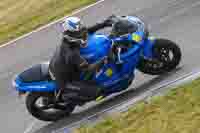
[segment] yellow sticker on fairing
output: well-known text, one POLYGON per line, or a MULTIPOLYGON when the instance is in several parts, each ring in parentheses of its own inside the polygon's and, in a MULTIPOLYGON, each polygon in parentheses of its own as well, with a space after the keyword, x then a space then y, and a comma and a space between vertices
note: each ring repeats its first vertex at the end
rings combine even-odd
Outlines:
POLYGON ((100 102, 104 100, 104 96, 100 96, 96 98, 96 102, 100 102))
POLYGON ((109 69, 107 69, 105 73, 107 75, 105 76, 111 77, 113 73, 113 71, 110 67, 109 69))
POLYGON ((136 42, 139 42, 143 39, 137 34, 133 33, 132 36, 132 40, 136 42))

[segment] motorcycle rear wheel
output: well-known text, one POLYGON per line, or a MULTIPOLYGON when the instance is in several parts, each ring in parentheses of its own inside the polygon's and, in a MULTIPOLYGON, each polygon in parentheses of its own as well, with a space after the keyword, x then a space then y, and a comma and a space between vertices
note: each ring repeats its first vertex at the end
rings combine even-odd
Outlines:
MULTIPOLYGON (((52 94, 44 93, 29 93, 26 99, 26 106, 29 113, 36 118, 43 121, 56 121, 61 119, 65 117, 70 115, 70 113, 74 110, 75 106, 76 105, 70 104, 69 103, 65 109, 58 109, 53 107, 48 109, 45 109, 45 105, 41 106, 37 105, 37 102, 39 98, 47 98, 52 99, 53 97, 53 95, 52 94)), ((55 103, 51 103, 52 105, 55 103)))
POLYGON ((170 72, 171 71, 177 67, 181 60, 181 51, 178 45, 175 43, 169 40, 165 39, 156 39, 155 42, 153 50, 154 57, 152 60, 148 59, 146 59, 143 57, 141 57, 141 59, 137 67, 138 70, 146 74, 155 75, 160 75, 166 72, 170 72), (171 56, 168 54, 171 54, 172 57, 168 57, 171 56))

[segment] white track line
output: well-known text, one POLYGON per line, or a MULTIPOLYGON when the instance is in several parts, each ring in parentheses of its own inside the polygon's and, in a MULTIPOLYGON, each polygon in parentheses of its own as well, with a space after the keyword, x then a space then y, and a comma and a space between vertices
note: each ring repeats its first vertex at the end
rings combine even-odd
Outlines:
POLYGON ((0 48, 4 47, 15 42, 19 40, 27 37, 33 33, 38 32, 51 26, 52 25, 57 23, 65 18, 79 13, 89 8, 101 3, 105 1, 106 0, 99 0, 98 2, 94 3, 80 9, 73 12, 69 15, 54 21, 48 24, 38 28, 38 29, 32 31, 19 37, 4 44, 0 45, 0 48))

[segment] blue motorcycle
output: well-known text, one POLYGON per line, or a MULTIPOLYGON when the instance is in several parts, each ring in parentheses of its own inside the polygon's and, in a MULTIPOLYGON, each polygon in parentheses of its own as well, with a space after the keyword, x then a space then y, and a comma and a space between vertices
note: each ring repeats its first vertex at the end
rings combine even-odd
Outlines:
MULTIPOLYGON (((142 23, 136 33, 128 34, 118 37, 107 36, 102 34, 97 34, 89 35, 86 49, 85 47, 80 49, 81 54, 89 63, 93 63, 102 60, 105 56, 112 55, 112 60, 100 68, 97 72, 93 73, 82 73, 80 79, 87 81, 94 81, 102 87, 106 96, 127 89, 131 84, 134 78, 136 69, 146 74, 155 75, 160 75, 171 70, 175 69, 180 62, 181 58, 181 51, 178 45, 171 41, 166 39, 161 39, 155 38, 149 35, 149 34, 142 23), (133 42, 128 44, 123 43, 125 40, 133 42)), ((59 89, 51 78, 48 71, 48 62, 44 63, 38 64, 30 68, 16 76, 13 81, 13 86, 19 93, 19 95, 28 94, 26 98, 26 106, 31 115, 32 115, 38 119, 45 121, 55 121, 60 119, 71 114, 76 106, 80 106, 90 101, 96 99, 88 99, 84 96, 79 95, 78 97, 72 95, 68 101, 55 101, 59 89)), ((94 98, 100 99, 102 95, 100 95, 94 98)), ((134 17, 129 16, 130 19, 134 19, 134 17)))

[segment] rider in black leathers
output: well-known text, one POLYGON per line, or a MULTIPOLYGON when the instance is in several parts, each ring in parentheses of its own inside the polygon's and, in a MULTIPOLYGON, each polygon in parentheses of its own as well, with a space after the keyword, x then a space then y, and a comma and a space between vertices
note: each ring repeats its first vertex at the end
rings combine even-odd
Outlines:
POLYGON ((91 27, 86 28, 84 27, 80 27, 82 26, 79 19, 74 17, 70 17, 72 18, 67 18, 63 23, 64 26, 70 22, 74 27, 69 27, 69 26, 64 30, 63 35, 62 44, 57 47, 56 51, 50 61, 49 69, 49 73, 50 73, 52 79, 55 80, 59 88, 61 93, 65 90, 77 90, 81 91, 82 95, 87 95, 91 98, 95 98, 101 93, 101 89, 96 84, 92 83, 81 82, 79 78, 80 78, 80 72, 83 71, 94 71, 99 68, 104 64, 105 60, 105 59, 101 60, 101 61, 94 64, 88 64, 86 60, 80 55, 80 47, 85 47, 86 43, 87 34, 92 34, 98 30, 112 25, 110 20, 108 19, 101 23, 97 23, 97 24, 91 27), (76 25, 79 29, 76 31, 71 31, 68 29, 72 28, 76 28, 76 25), (83 86, 83 89, 79 89, 82 88, 83 86))

